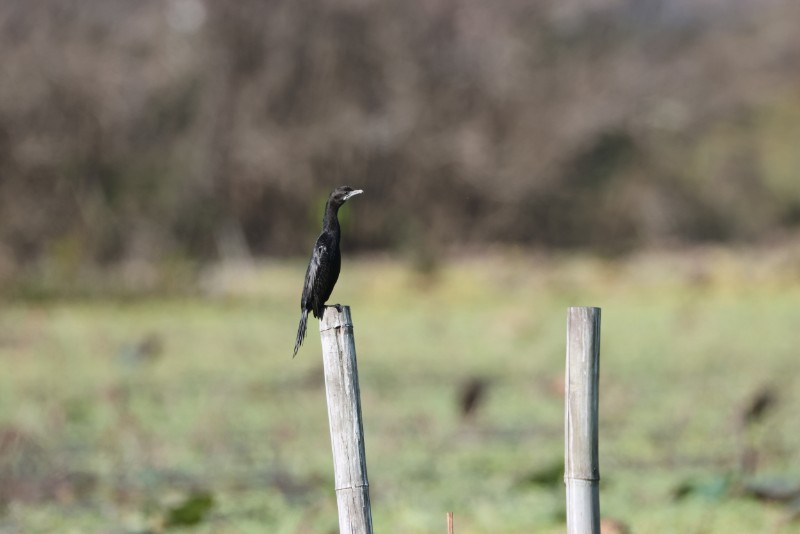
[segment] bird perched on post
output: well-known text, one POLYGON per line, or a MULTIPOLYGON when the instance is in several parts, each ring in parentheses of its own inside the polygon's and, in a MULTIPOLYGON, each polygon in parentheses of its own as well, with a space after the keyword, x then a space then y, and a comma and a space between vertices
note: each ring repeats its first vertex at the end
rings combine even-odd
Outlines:
POLYGON ((322 318, 325 307, 325 303, 329 298, 338 279, 341 265, 340 242, 341 233, 338 217, 338 209, 349 199, 364 192, 347 186, 340 186, 332 191, 325 207, 322 232, 316 241, 306 273, 304 286, 301 298, 301 316, 293 356, 295 357, 305 337, 308 314, 310 310, 316 319, 322 318))

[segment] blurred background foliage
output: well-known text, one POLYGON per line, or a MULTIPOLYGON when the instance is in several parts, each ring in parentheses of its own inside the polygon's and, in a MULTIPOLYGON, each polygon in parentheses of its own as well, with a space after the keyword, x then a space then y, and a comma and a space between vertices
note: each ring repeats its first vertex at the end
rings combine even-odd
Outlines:
POLYGON ((3 0, 0 4, 0 55, 4 72, 0 92, 0 279, 8 281, 25 272, 74 274, 85 268, 148 264, 162 266, 255 256, 304 255, 320 221, 320 206, 332 186, 347 183, 366 189, 369 199, 351 206, 358 213, 347 233, 350 251, 408 251, 423 259, 434 247, 480 247, 496 243, 552 248, 586 247, 612 255, 638 247, 703 241, 748 242, 778 236, 800 224, 800 42, 796 30, 800 5, 790 0, 731 2, 720 0, 465 1, 241 0, 236 2, 92 0, 3 0))

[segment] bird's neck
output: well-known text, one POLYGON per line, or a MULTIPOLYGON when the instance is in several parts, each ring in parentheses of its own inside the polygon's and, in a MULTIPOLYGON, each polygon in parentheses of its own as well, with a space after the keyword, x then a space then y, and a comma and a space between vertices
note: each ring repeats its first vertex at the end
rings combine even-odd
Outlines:
POLYGON ((323 231, 339 231, 338 211, 338 207, 334 206, 329 200, 326 205, 325 212, 323 220, 323 231))

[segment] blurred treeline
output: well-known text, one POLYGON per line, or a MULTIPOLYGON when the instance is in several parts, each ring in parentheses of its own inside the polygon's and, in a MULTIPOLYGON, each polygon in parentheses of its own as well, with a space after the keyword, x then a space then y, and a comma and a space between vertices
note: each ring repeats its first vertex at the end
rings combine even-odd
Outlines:
POLYGON ((552 247, 590 247, 615 253, 639 246, 713 240, 756 240, 800 224, 800 4, 793 0, 558 0, 387 0, 0 0, 0 270, 8 274, 46 262, 68 265, 113 265, 133 259, 154 262, 180 258, 203 260, 240 255, 305 255, 319 224, 322 203, 332 186, 347 183, 368 192, 352 204, 346 245, 351 250, 402 250, 500 243, 552 247))

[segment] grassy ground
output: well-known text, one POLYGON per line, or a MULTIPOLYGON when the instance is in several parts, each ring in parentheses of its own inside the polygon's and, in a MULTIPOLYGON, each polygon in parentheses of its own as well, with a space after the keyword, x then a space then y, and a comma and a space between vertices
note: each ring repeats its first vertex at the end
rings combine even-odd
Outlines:
MULTIPOLYGON (((347 261, 333 300, 351 305, 355 324, 375 531, 379 532, 444 533, 445 511, 455 511, 457 533, 564 533, 561 473, 565 307, 572 305, 602 306, 601 461, 603 515, 626 523, 633 532, 706 533, 800 532, 789 506, 749 498, 743 488, 752 480, 800 483, 800 329, 800 262, 789 256, 702 251, 695 254, 641 256, 621 261, 574 258, 553 259, 514 255, 453 263, 427 275, 415 274, 399 262, 347 261), (461 417, 457 395, 465 383, 476 378, 487 382, 486 398, 470 418, 461 417), (740 423, 751 398, 765 388, 777 400, 755 424, 740 423), (739 468, 745 452, 751 469, 746 477, 739 468)), ((204 277, 202 297, 23 302, 6 300, 0 312, 0 532, 155 532, 193 523, 188 532, 329 533, 337 530, 329 441, 316 320, 298 358, 291 360, 303 263, 268 264, 256 271, 222 270, 204 277)))

